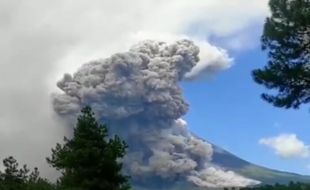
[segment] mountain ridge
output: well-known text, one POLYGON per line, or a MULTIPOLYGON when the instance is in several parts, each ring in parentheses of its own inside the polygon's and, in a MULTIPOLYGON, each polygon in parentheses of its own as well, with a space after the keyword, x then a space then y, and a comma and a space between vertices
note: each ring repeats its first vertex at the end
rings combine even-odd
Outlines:
POLYGON ((241 158, 217 146, 212 143, 208 142, 212 145, 214 151, 213 155, 212 163, 225 169, 230 170, 245 177, 257 180, 262 182, 262 184, 273 184, 278 183, 283 184, 287 184, 291 181, 296 181, 301 182, 310 183, 310 176, 298 174, 291 172, 282 171, 274 169, 272 169, 252 163, 241 158))
MULTIPOLYGON (((231 171, 244 177, 255 180, 260 181, 262 185, 270 184, 270 185, 278 183, 281 184, 287 184, 292 181, 297 182, 310 183, 310 176, 306 175, 297 174, 292 172, 287 172, 269 168, 255 164, 243 159, 224 149, 216 145, 194 135, 196 137, 211 145, 213 149, 213 154, 212 159, 209 164, 217 168, 221 168, 225 171, 231 171)), ((221 188, 204 188, 195 186, 188 183, 184 181, 176 181, 172 184, 162 182, 159 184, 154 185, 146 184, 133 184, 136 190, 194 190, 217 189, 223 189, 221 188)))

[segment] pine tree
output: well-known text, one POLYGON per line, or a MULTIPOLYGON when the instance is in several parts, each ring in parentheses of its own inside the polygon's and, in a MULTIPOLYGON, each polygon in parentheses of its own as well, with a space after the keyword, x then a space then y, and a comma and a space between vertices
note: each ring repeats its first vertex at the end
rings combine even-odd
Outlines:
POLYGON ((267 65, 262 69, 258 69, 253 71, 254 80, 258 83, 270 89, 274 90, 275 94, 262 94, 262 98, 267 101, 278 107, 291 108, 298 108, 301 104, 310 103, 310 0, 270 0, 269 4, 272 14, 266 20, 262 37, 262 48, 267 51, 269 60, 267 65))
POLYGON ((63 188, 71 189, 94 190, 125 190, 129 189, 128 181, 128 177, 121 174, 122 165, 119 160, 125 155, 125 151, 127 147, 124 141, 123 141, 117 136, 110 138, 108 136, 107 126, 99 124, 96 120, 90 107, 86 107, 82 109, 81 114, 78 118, 76 126, 74 130, 74 134, 72 139, 64 138, 64 144, 62 145, 58 143, 54 149, 52 149, 52 154, 50 158, 47 158, 47 162, 53 167, 62 172, 62 176, 59 181, 59 185, 63 188))
POLYGON ((6 158, 3 161, 4 169, 5 167, 4 172, 1 172, 1 183, 0 187, 4 188, 8 190, 21 189, 29 171, 25 165, 21 168, 18 167, 19 165, 17 161, 14 157, 11 156, 6 158))
POLYGON ((3 161, 4 170, 2 173, 0 170, 0 190, 54 190, 54 186, 47 181, 46 179, 41 178, 37 167, 30 174, 30 170, 27 167, 27 165, 23 165, 23 167, 19 168, 19 165, 17 161, 14 157, 11 156, 6 158, 3 161))

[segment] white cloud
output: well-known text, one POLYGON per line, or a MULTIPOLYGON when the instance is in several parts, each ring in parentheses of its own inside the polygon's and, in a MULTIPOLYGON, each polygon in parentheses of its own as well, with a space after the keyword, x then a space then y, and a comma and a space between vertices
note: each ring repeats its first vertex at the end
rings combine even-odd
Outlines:
POLYGON ((308 158, 310 155, 310 147, 307 145, 301 140, 297 138, 296 134, 280 134, 280 135, 273 137, 263 138, 259 140, 259 144, 264 145, 270 148, 275 151, 276 154, 283 158, 308 158))
MULTIPOLYGON (((50 104, 49 93, 55 90, 56 82, 64 72, 72 72, 83 63, 93 59, 104 57, 116 51, 124 51, 135 41, 150 37, 146 34, 153 34, 153 38, 165 39, 169 37, 174 38, 185 36, 196 40, 201 46, 203 60, 201 64, 223 69, 229 67, 231 63, 225 50, 210 44, 206 41, 211 35, 230 41, 238 40, 240 35, 251 35, 247 28, 254 23, 262 23, 268 11, 267 0, 236 0, 232 1, 222 0, 130 0, 94 0, 90 1, 84 0, 30 0, 26 1, 14 0, 0 0, 0 100, 0 155, 15 155, 19 160, 23 159, 27 163, 37 163, 42 168, 45 163, 45 158, 50 153, 49 149, 67 133, 60 123, 55 121, 50 104)), ((200 66, 202 71, 206 70, 204 66, 200 66)), ((244 42, 244 47, 248 46, 244 42)))

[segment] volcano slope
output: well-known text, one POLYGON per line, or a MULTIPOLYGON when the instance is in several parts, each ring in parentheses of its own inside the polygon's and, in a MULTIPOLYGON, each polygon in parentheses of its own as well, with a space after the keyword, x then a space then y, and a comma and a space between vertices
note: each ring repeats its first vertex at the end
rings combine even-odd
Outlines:
MULTIPOLYGON (((213 155, 211 163, 228 171, 233 171, 243 176, 248 178, 257 180, 261 182, 261 185, 268 184, 273 184, 277 183, 282 184, 287 184, 291 181, 298 182, 310 183, 310 176, 301 175, 293 173, 285 172, 264 167, 251 163, 245 160, 240 158, 229 152, 211 143, 213 150, 213 155)), ((170 186, 162 189, 173 190, 199 190, 206 189, 190 185, 184 182, 176 182, 174 186, 170 186)), ((145 190, 158 189, 158 186, 153 188, 151 187, 141 187, 137 186, 137 190, 145 190)), ((165 187, 165 183, 160 186, 165 187)))
POLYGON ((212 163, 225 169, 233 171, 243 176, 260 181, 263 184, 273 184, 278 183, 283 184, 287 184, 291 181, 310 183, 310 176, 301 175, 293 173, 285 172, 272 169, 256 165, 242 159, 223 149, 213 144, 212 143, 213 151, 212 163))

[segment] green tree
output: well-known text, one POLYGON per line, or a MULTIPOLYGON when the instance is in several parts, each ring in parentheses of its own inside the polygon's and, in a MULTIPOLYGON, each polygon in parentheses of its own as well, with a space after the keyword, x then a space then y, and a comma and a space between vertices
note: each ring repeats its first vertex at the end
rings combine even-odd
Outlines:
POLYGON ((281 184, 277 184, 277 183, 273 185, 262 185, 253 187, 249 187, 241 188, 241 190, 310 190, 310 185, 308 184, 301 183, 297 182, 291 182, 287 185, 281 184))
POLYGON ((0 190, 50 190, 54 190, 54 186, 47 181, 47 180, 40 177, 38 169, 36 167, 30 174, 30 170, 27 167, 27 165, 23 165, 23 167, 19 168, 19 165, 17 161, 14 157, 11 156, 6 158, 3 161, 4 170, 2 173, 0 170, 0 190))
POLYGON ((55 185, 51 184, 47 179, 44 179, 40 177, 40 173, 38 169, 39 168, 34 168, 34 169, 27 177, 26 186, 25 184, 26 188, 24 189, 29 190, 56 190, 55 185))
POLYGON ((10 190, 19 189, 21 189, 25 181, 26 179, 27 181, 27 175, 29 171, 29 168, 28 170, 26 165, 25 165, 21 168, 18 167, 19 165, 16 159, 15 159, 11 156, 9 157, 8 157, 3 160, 4 172, 1 172, 1 185, 0 187, 10 190))
POLYGON ((108 135, 107 127, 98 123, 95 118, 93 113, 90 107, 86 107, 82 109, 81 114, 78 118, 72 139, 64 138, 64 144, 62 145, 58 143, 54 149, 52 149, 52 154, 50 158, 47 158, 47 162, 53 167, 62 172, 62 176, 59 181, 59 187, 67 189, 98 190, 129 190, 128 177, 121 174, 122 164, 119 160, 121 158, 125 155, 125 151, 127 147, 124 141, 122 141, 117 135, 113 138, 109 138, 108 135))
POLYGON ((310 103, 310 0, 270 0, 269 4, 271 12, 271 16, 266 19, 263 34, 261 39, 262 43, 262 49, 267 51, 269 60, 267 65, 261 69, 253 70, 253 79, 259 84, 263 85, 269 89, 272 89, 274 93, 270 94, 262 93, 262 98, 267 101, 278 107, 291 108, 298 108, 301 104, 310 103))

